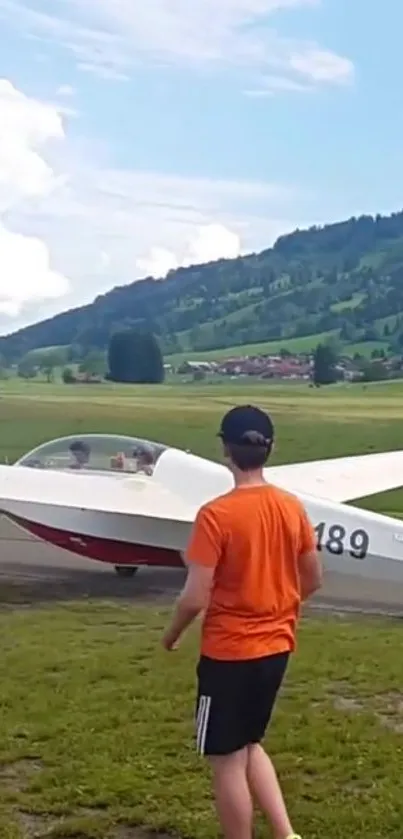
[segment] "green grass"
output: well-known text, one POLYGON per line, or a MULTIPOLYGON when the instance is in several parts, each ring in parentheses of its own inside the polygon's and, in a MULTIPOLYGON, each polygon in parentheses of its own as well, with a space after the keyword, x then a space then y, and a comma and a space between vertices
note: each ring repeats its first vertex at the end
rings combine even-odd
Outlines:
MULTIPOLYGON (((3 839, 21 839, 28 836, 75 837, 79 839, 132 839, 139 836, 138 825, 197 839, 217 836, 206 766, 195 756, 192 741, 195 660, 197 654, 195 633, 191 633, 177 653, 168 656, 159 647, 161 633, 168 617, 165 610, 102 603, 1 614, 2 655, 0 662, 2 712, 0 719, 0 832, 3 839), (30 834, 22 829, 28 824, 34 829, 30 834)), ((385 839, 401 839, 401 735, 398 728, 403 724, 401 693, 403 666, 398 654, 401 641, 401 627, 391 622, 310 618, 303 621, 298 654, 293 661, 273 721, 267 744, 276 762, 295 823, 307 839, 385 839)), ((260 821, 259 836, 267 835, 260 821)))
POLYGON ((350 344, 344 348, 344 352, 352 358, 356 353, 368 358, 370 358, 373 351, 376 350, 384 350, 386 354, 390 342, 380 340, 378 341, 367 341, 358 342, 350 344))
MULTIPOLYGON (((192 724, 196 638, 193 632, 175 655, 166 655, 158 645, 167 616, 165 608, 88 601, 84 603, 0 611, 2 650, 0 666, 0 839, 31 839, 48 836, 87 839, 141 839, 138 824, 193 839, 217 836, 206 767, 193 755, 192 724)), ((306 839, 401 839, 401 747, 403 709, 400 624, 387 621, 306 617, 302 625, 300 643, 267 741, 278 767, 296 825, 306 839)), ((208 457, 219 457, 216 433, 220 416, 229 406, 249 399, 270 409, 278 427, 274 463, 403 448, 403 383, 372 386, 342 386, 316 391, 305 386, 210 386, 204 385, 145 387, 96 386, 78 387, 11 381, 0 385, 0 454, 12 460, 39 443, 66 433, 99 431, 139 435, 192 449, 208 457)), ((403 510, 403 492, 399 490, 368 500, 366 505, 386 512, 403 510)), ((7 591, 0 586, 0 598, 7 599, 7 591)), ((259 835, 268 835, 260 822, 259 835)))
POLYGON ((282 349, 286 349, 292 352, 298 353, 309 352, 316 347, 317 343, 332 336, 335 332, 328 332, 299 338, 285 339, 281 339, 273 341, 256 343, 200 352, 188 352, 167 356, 166 361, 177 364, 184 360, 219 360, 236 356, 254 355, 276 353, 282 349))
POLYGON ((391 315, 383 318, 378 319, 373 323, 378 329, 382 329, 387 324, 391 330, 394 330, 396 326, 396 321, 398 317, 403 313, 398 311, 395 315, 391 315))
POLYGON ((359 307, 362 303, 365 298, 365 293, 357 293, 347 300, 340 301, 339 303, 336 303, 331 306, 331 311, 336 312, 341 312, 349 310, 353 310, 359 307))
POLYGON ((43 347, 39 347, 28 352, 27 357, 34 361, 37 356, 43 358, 49 355, 56 353, 63 353, 67 354, 70 345, 55 345, 53 346, 43 347))
MULTIPOLYGON (((186 360, 211 360, 220 361, 228 358, 252 355, 277 354, 283 349, 298 354, 311 352, 318 344, 338 335, 338 330, 297 338, 285 339, 236 346, 219 349, 198 352, 190 351, 167 356, 165 360, 175 366, 186 360)), ((357 342, 353 344, 343 344, 343 354, 352 357, 356 352, 369 358, 373 349, 383 349, 387 351, 389 344, 388 340, 378 341, 357 342)))

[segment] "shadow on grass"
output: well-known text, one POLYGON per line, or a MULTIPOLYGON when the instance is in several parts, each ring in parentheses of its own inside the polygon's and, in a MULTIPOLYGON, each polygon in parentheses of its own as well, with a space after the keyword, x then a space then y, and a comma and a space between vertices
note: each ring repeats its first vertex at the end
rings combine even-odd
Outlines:
POLYGON ((185 572, 181 570, 159 569, 141 569, 133 579, 120 578, 115 575, 112 568, 108 572, 53 568, 48 566, 34 565, 28 566, 22 563, 14 562, 1 565, 0 588, 0 607, 27 606, 44 603, 84 600, 103 600, 108 599, 134 601, 172 600, 185 579, 185 572))

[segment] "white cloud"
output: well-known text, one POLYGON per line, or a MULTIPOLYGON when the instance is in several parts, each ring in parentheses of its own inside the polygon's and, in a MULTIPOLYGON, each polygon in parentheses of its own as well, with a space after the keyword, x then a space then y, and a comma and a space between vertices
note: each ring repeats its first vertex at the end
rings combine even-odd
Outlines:
POLYGON ((228 259, 232 259, 238 257, 241 251, 241 246, 240 237, 235 233, 224 226, 219 224, 212 224, 203 227, 198 230, 197 235, 189 242, 185 259, 182 264, 190 265, 205 262, 212 262, 223 258, 228 259))
POLYGON ((69 137, 68 121, 63 121, 58 106, 39 102, 26 96, 4 80, 0 85, 0 123, 3 127, 0 137, 0 333, 94 299, 96 295, 150 273, 162 277, 173 267, 232 257, 269 245, 280 233, 306 221, 298 210, 298 193, 290 186, 274 183, 213 179, 107 168, 97 159, 96 146, 81 147, 80 155, 69 137))
POLYGON ((55 3, 53 12, 49 12, 49 4, 38 0, 36 9, 32 9, 25 0, 0 0, 0 14, 10 23, 37 37, 58 42, 74 55, 79 68, 85 71, 98 73, 104 78, 125 80, 131 67, 140 62, 154 62, 173 63, 194 68, 209 67, 218 71, 240 71, 245 79, 257 78, 275 72, 301 83, 338 84, 351 80, 354 70, 352 62, 331 52, 319 45, 285 38, 268 25, 277 11, 296 8, 320 6, 320 0, 190 0, 149 0, 143 3, 135 3, 131 0, 70 0, 68 6, 55 3))
POLYGON ((0 79, 0 304, 0 311, 11 316, 18 314, 26 301, 54 298, 65 294, 68 288, 67 278, 51 270, 47 246, 40 239, 22 235, 9 229, 6 225, 9 214, 16 211, 27 200, 49 196, 61 182, 38 150, 51 140, 61 140, 64 136, 63 125, 59 114, 55 108, 25 96, 8 81, 0 79))
POLYGON ((25 96, 14 88, 9 81, 0 78, 0 212, 6 210, 23 197, 44 194, 54 187, 54 176, 51 168, 36 150, 50 139, 60 139, 64 135, 62 123, 59 115, 55 109, 25 96))
POLYGON ((268 96, 272 96, 280 92, 297 93, 303 93, 313 89, 313 88, 306 83, 302 83, 286 77, 271 75, 263 77, 260 81, 260 86, 252 89, 245 90, 245 95, 252 98, 267 98, 268 96))
MULTIPOLYGON (((71 161, 69 179, 51 194, 19 207, 11 216, 14 227, 25 233, 47 238, 57 270, 71 278, 71 294, 62 300, 64 308, 92 301, 96 295, 149 274, 162 277, 171 269, 181 265, 223 257, 236 256, 241 245, 243 252, 270 246, 277 236, 305 221, 300 208, 301 195, 289 187, 276 184, 242 181, 216 181, 198 177, 189 178, 159 173, 104 169, 93 160, 71 161)), ((55 309, 55 305, 30 312, 29 320, 50 315, 55 309)))
POLYGON ((69 97, 73 96, 75 92, 73 87, 72 86, 67 84, 62 84, 64 85, 60 85, 57 91, 57 95, 65 97, 69 97))
POLYGON ((33 301, 60 298, 68 292, 69 288, 68 281, 63 275, 51 270, 49 262, 49 250, 41 239, 21 235, 10 231, 0 224, 0 312, 13 317, 19 314, 24 304, 33 301))
POLYGON ((100 64, 80 61, 77 65, 77 68, 82 72, 89 74, 108 81, 118 81, 122 82, 129 81, 130 78, 127 74, 117 70, 112 66, 104 66, 100 64))
MULTIPOLYGON (((90 300, 92 289, 89 284, 94 273, 104 275, 107 289, 114 283, 128 282, 144 274, 144 265, 138 260, 147 259, 156 247, 158 258, 166 260, 167 270, 200 252, 201 247, 215 259, 217 244, 213 234, 218 232, 220 241, 225 228, 241 238, 243 249, 252 249, 262 244, 269 244, 290 222, 288 214, 291 206, 298 205, 298 195, 294 189, 278 184, 243 181, 210 180, 206 178, 184 177, 153 172, 102 169, 93 159, 92 165, 76 162, 71 168, 69 180, 51 195, 37 201, 18 213, 18 224, 38 235, 45 229, 51 237, 53 250, 68 269, 69 276, 86 276, 85 293, 90 300)), ((226 238, 223 256, 229 252, 226 238)))
POLYGON ((159 279, 165 278, 168 272, 178 268, 180 263, 175 253, 165 248, 155 246, 151 248, 147 257, 141 257, 136 260, 136 265, 140 272, 146 276, 150 276, 159 279))
POLYGON ((291 48, 287 59, 288 67, 284 66, 281 59, 278 63, 278 71, 283 72, 289 70, 293 76, 270 74, 263 75, 259 80, 259 86, 245 91, 247 96, 258 98, 272 96, 280 92, 297 93, 314 91, 318 85, 331 83, 345 86, 351 82, 353 75, 353 66, 350 61, 329 51, 322 50, 314 45, 308 45, 296 52, 291 51, 298 48, 291 48))
POLYGON ((164 248, 152 247, 148 257, 138 259, 135 264, 145 275, 164 279, 168 272, 176 268, 212 262, 222 259, 232 259, 238 257, 241 252, 241 241, 239 235, 221 224, 210 224, 198 228, 196 232, 185 245, 183 254, 180 256, 164 248))
POLYGON ((299 53, 290 56, 290 67, 302 76, 304 76, 314 82, 320 83, 327 82, 345 83, 350 80, 352 68, 351 63, 348 59, 338 56, 328 51, 321 50, 315 47, 311 47, 299 53))

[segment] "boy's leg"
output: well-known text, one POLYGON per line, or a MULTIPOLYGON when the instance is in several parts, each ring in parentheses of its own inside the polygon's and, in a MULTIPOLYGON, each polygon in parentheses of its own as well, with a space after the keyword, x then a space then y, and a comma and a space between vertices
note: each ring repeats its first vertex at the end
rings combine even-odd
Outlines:
POLYGON ((294 834, 278 779, 273 765, 269 757, 259 744, 253 744, 248 749, 247 774, 250 790, 258 805, 272 825, 275 839, 290 839, 294 834))
POLYGON ((288 664, 289 654, 285 653, 267 657, 254 662, 253 677, 250 681, 249 695, 247 700, 251 722, 250 729, 250 742, 248 748, 247 777, 252 795, 272 826, 276 839, 290 839, 295 836, 292 827, 277 776, 272 762, 260 744, 265 734, 288 664))
POLYGON ((252 839, 253 821, 253 803, 247 779, 248 752, 246 748, 229 755, 212 757, 208 757, 213 773, 213 785, 217 814, 225 839, 252 839))
POLYGON ((259 744, 265 733, 279 688, 285 673, 288 659, 288 654, 257 660, 229 662, 221 662, 201 657, 198 669, 198 696, 196 726, 197 750, 208 758, 213 771, 213 780, 217 812, 226 839, 252 839, 253 808, 252 794, 272 825, 277 839, 290 839, 295 838, 275 771, 270 760, 259 744))
POLYGON ((196 740, 198 752, 207 757, 213 772, 213 785, 217 814, 225 839, 252 839, 253 804, 247 779, 248 745, 244 732, 243 709, 243 673, 242 662, 222 662, 202 657, 198 667, 198 697, 196 717, 196 740))

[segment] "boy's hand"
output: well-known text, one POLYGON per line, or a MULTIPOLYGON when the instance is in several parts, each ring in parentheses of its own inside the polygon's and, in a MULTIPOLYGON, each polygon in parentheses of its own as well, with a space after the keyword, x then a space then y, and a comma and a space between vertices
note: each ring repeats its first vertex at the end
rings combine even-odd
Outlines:
POLYGON ((177 649, 179 641, 179 639, 176 634, 172 631, 172 627, 167 629, 162 638, 162 645, 166 651, 173 651, 177 649))

